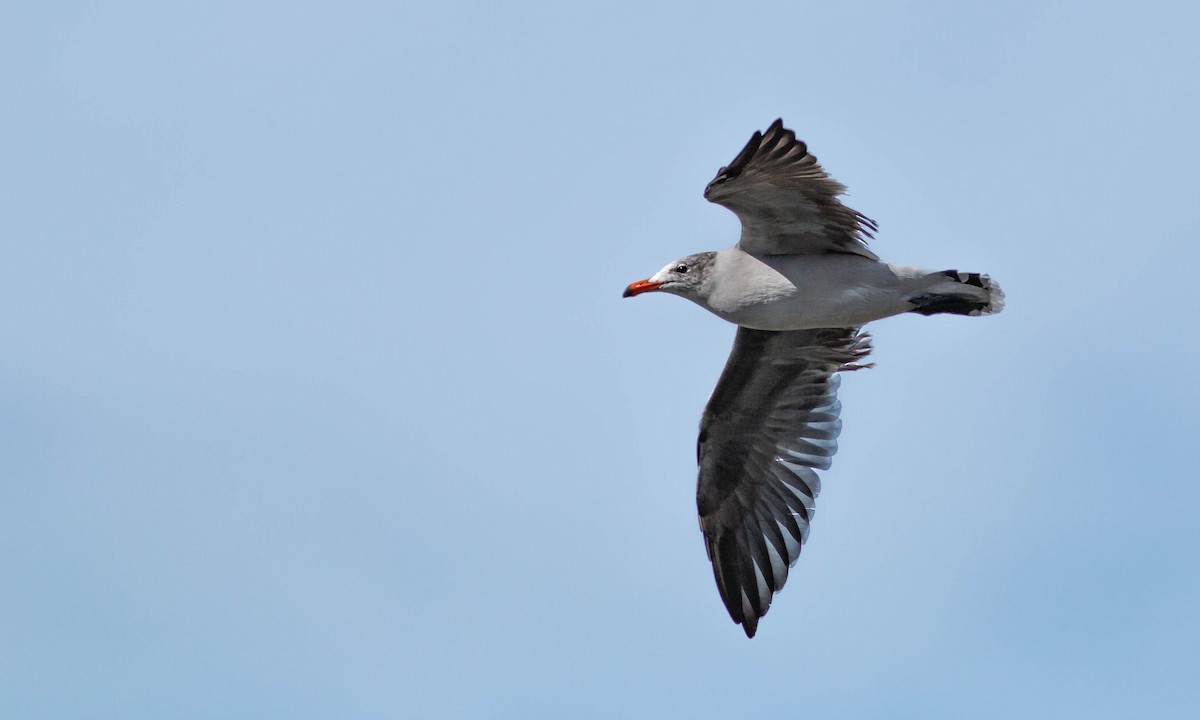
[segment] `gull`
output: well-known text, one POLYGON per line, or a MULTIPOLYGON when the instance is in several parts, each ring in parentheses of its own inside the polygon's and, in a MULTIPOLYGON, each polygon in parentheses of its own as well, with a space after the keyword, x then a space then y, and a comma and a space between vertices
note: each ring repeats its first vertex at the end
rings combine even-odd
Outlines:
POLYGON ((731 353, 701 418, 697 450, 698 467, 697 502, 700 526, 721 598, 732 619, 752 639, 775 594, 782 589, 807 537, 821 483, 816 470, 829 470, 841 428, 838 373, 872 366, 860 362, 871 351, 870 337, 861 330, 865 323, 904 313, 980 316, 1000 312, 1005 298, 999 286, 986 274, 953 270, 935 271, 883 262, 867 245, 878 224, 838 200, 846 188, 828 176, 804 143, 778 119, 764 133, 756 131, 742 151, 706 187, 704 197, 733 211, 742 223, 738 244, 725 250, 693 254, 670 263, 649 278, 627 285, 624 298, 658 291, 680 296, 738 326, 731 353))

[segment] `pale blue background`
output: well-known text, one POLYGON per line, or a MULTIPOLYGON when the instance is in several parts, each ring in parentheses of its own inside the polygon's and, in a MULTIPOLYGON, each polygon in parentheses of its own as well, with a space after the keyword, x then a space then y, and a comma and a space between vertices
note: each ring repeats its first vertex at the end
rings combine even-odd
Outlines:
POLYGON ((1192 718, 1200 698, 1197 268, 1200 257, 1200 11, 1193 2, 519 4, 451 3, 12 3, 0 9, 0 333, 0 717, 9 718, 1064 718, 1192 718), (780 115, 882 227, 874 248, 892 261, 991 272, 1007 289, 1009 309, 993 319, 899 317, 875 325, 877 368, 845 378, 842 451, 826 480, 809 546, 753 642, 729 621, 715 591, 693 512, 696 421, 728 351, 732 328, 675 297, 620 299, 621 288, 680 255, 731 244, 737 220, 700 196, 715 170, 780 115))

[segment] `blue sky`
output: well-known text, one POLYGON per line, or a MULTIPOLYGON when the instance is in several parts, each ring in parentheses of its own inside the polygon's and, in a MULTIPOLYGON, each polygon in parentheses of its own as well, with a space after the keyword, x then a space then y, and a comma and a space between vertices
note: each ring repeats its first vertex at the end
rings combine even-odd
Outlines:
POLYGON ((1195 303, 1200 145, 1200 11, 1194 3, 401 4, 399 3, 10 3, 1 8, 0 308, 0 716, 30 718, 746 717, 766 713, 847 718, 1187 718, 1200 700, 1200 539, 1195 434, 1200 422, 1195 303), (780 115, 882 228, 873 247, 889 261, 990 272, 1006 288, 1009 308, 994 319, 901 317, 874 324, 876 369, 845 378, 842 449, 825 481, 809 545, 752 642, 727 618, 713 583, 694 515, 694 442, 699 415, 729 350, 732 328, 675 297, 621 301, 621 288, 683 254, 732 244, 737 219, 700 196, 713 172, 780 115))

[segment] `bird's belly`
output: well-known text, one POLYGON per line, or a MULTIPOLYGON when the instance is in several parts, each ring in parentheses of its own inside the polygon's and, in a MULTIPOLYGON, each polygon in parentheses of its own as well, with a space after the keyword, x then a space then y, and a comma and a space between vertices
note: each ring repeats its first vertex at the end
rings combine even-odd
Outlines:
POLYGON ((883 299, 871 297, 872 293, 860 291, 845 291, 845 297, 808 299, 797 296, 773 299, 760 303, 747 305, 730 312, 714 311, 717 315, 740 326, 754 329, 778 331, 836 327, 853 327, 900 312, 900 308, 892 311, 884 306, 883 299))

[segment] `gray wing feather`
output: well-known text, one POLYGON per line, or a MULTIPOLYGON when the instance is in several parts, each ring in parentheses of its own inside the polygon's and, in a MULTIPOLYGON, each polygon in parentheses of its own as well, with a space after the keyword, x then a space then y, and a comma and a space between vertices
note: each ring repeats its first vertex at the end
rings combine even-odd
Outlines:
POLYGON ((840 430, 837 371, 862 368, 855 362, 870 353, 870 337, 854 328, 772 332, 739 328, 731 355, 703 415, 697 449, 699 468, 697 499, 700 522, 718 589, 731 616, 752 637, 774 594, 782 588, 808 534, 820 482, 816 471, 829 468, 840 430))
POLYGON ((721 169, 705 190, 706 199, 730 209, 739 217, 743 227, 739 247, 752 254, 817 254, 829 252, 852 253, 879 259, 865 244, 877 228, 874 221, 842 204, 838 198, 846 188, 828 176, 803 142, 777 119, 765 133, 756 132, 747 145, 729 165, 721 169))

